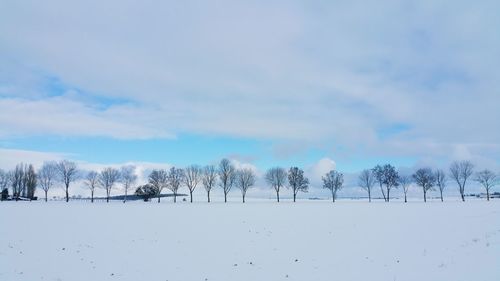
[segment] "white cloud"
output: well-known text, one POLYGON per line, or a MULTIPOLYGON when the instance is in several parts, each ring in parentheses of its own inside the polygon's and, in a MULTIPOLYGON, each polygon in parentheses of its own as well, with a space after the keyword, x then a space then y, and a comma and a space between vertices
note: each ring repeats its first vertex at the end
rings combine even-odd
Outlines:
POLYGON ((67 155, 59 153, 53 153, 33 151, 26 150, 12 149, 6 149, 0 148, 0 168, 5 170, 9 170, 13 168, 18 164, 22 162, 25 163, 32 163, 35 167, 39 167, 46 161, 57 161, 63 159, 67 155))
POLYGON ((495 29, 500 23, 495 12, 499 8, 496 2, 472 3, 465 1, 403 3, 397 1, 332 3, 222 1, 217 4, 198 2, 145 2, 121 1, 69 3, 65 1, 24 2, 4 1, 0 15, 0 62, 8 61, 0 69, 0 136, 47 134, 145 138, 170 137, 183 132, 214 135, 225 135, 284 141, 285 148, 275 150, 285 154, 318 144, 373 155, 433 157, 450 158, 459 146, 473 158, 498 158, 500 133, 494 129, 499 118, 499 73, 494 62, 498 61, 500 40, 495 29), (47 76, 54 77, 76 89, 77 93, 45 98, 47 76), (400 123, 409 125, 409 130, 386 137, 380 136, 379 130, 400 123), (104 105, 80 97, 89 93, 107 99, 123 99, 128 103, 104 105), (11 118, 20 112, 25 113, 23 118, 11 118))
POLYGON ((307 170, 307 176, 310 178, 311 184, 317 187, 321 187, 321 180, 323 176, 327 173, 332 170, 336 170, 336 165, 335 161, 327 157, 321 159, 309 168, 307 170))
POLYGON ((0 111, 4 114, 0 115, 0 137, 52 134, 70 136, 106 136, 118 138, 132 138, 137 139, 157 137, 173 137, 158 126, 155 126, 158 122, 142 108, 137 108, 132 105, 115 105, 103 110, 75 101, 64 96, 35 100, 31 100, 15 98, 8 98, 0 99, 0 111))

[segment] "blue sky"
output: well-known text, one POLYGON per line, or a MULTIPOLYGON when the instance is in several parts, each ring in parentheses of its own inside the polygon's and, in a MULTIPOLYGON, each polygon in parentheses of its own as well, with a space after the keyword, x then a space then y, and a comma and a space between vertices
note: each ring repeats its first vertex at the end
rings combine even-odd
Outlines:
MULTIPOLYGON (((61 153, 73 158, 92 163, 125 163, 129 161, 167 163, 174 163, 181 166, 187 166, 194 163, 203 165, 215 163, 222 158, 227 157, 244 162, 251 162, 263 170, 277 165, 287 167, 300 163, 303 166, 312 166, 320 159, 325 157, 325 150, 312 148, 287 157, 276 156, 272 148, 272 142, 247 139, 235 139, 219 137, 211 137, 188 135, 184 135, 174 139, 126 140, 118 140, 110 138, 95 137, 89 138, 73 137, 65 138, 53 136, 44 136, 24 138, 16 138, 2 144, 2 148, 61 153)), ((379 163, 391 162, 395 165, 408 167, 413 165, 415 159, 410 157, 364 157, 356 155, 338 163, 336 167, 346 172, 356 172, 364 168, 373 166, 379 163)))
POLYGON ((497 67, 500 62, 499 5, 496 1, 372 1, 219 1, 215 3, 195 1, 144 1, 83 1, 69 4, 65 1, 1 1, 0 9, 0 168, 8 168, 20 161, 40 163, 44 160, 68 158, 90 165, 130 163, 152 163, 184 166, 192 163, 207 164, 226 157, 262 170, 275 165, 287 166, 296 165, 309 169, 310 174, 332 168, 351 173, 388 161, 401 168, 424 166, 443 167, 453 160, 470 159, 479 167, 500 169, 500 132, 493 129, 500 118, 500 72, 497 67))

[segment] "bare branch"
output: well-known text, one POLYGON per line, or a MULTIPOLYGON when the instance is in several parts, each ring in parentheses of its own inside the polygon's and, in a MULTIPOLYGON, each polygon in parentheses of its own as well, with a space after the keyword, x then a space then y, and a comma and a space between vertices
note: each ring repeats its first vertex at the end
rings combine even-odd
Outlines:
POLYGON ((450 172, 451 178, 455 180, 457 183, 459 187, 459 191, 463 202, 464 200, 465 202, 465 189, 467 180, 468 180, 473 173, 473 165, 470 161, 464 160, 466 161, 457 161, 453 162, 450 166, 450 172))
POLYGON ((161 193, 164 188, 168 186, 168 174, 166 170, 162 169, 158 170, 153 170, 150 174, 148 180, 149 180, 149 184, 153 187, 156 193, 158 199, 158 203, 160 203, 161 193))
POLYGON ((40 186, 44 192, 45 194, 45 200, 47 203, 48 197, 47 195, 49 190, 53 185, 57 177, 57 163, 55 162, 44 162, 44 163, 38 172, 38 177, 40 186))
POLYGON ((167 178, 168 182, 167 188, 171 190, 173 192, 174 198, 174 203, 176 202, 176 198, 178 193, 178 190, 180 187, 185 175, 183 170, 178 168, 172 167, 171 167, 168 174, 167 178))
POLYGON ((219 166, 218 173, 220 181, 220 185, 223 190, 224 194, 224 199, 226 203, 227 201, 227 195, 231 189, 233 185, 235 180, 236 172, 235 167, 231 164, 229 160, 224 158, 224 160, 223 158, 219 164, 219 166))
POLYGON ((85 178, 84 183, 89 189, 91 192, 91 201, 93 204, 94 200, 94 193, 95 189, 99 184, 99 175, 98 173, 94 171, 89 171, 91 172, 88 172, 85 178))
POLYGON ((78 179, 78 175, 79 176, 76 163, 71 161, 65 160, 61 160, 57 165, 57 169, 59 177, 59 179, 64 185, 66 202, 70 201, 69 200, 69 187, 71 182, 73 182, 78 179))
POLYGON ((103 170, 99 175, 98 182, 99 180, 99 185, 106 190, 106 202, 109 202, 110 194, 111 190, 116 182, 119 181, 120 177, 120 172, 116 169, 109 167, 103 170))
POLYGON ((121 180, 123 184, 125 192, 125 194, 123 202, 125 203, 127 199, 128 194, 128 190, 134 185, 137 180, 137 176, 135 173, 136 167, 132 165, 128 165, 126 166, 122 166, 120 170, 121 180))
POLYGON ((405 175, 400 175, 398 181, 399 179, 399 185, 402 187, 405 199, 405 204, 407 201, 407 194, 411 185, 413 181, 411 176, 405 175))
POLYGON ((358 178, 358 182, 359 186, 365 190, 368 194, 369 202, 371 202, 371 194, 372 188, 374 185, 376 181, 374 174, 371 170, 363 170, 360 174, 358 178))
POLYGON ((326 175, 322 177, 323 183, 323 188, 328 189, 331 191, 332 197, 332 202, 335 202, 337 192, 341 189, 342 189, 344 180, 343 178, 343 174, 338 172, 339 171, 331 170, 326 175))
POLYGON ((307 192, 308 190, 309 181, 304 175, 304 171, 300 169, 297 167, 291 167, 289 170, 288 175, 288 179, 289 185, 291 188, 293 192, 293 197, 294 203, 296 200, 296 196, 299 191, 303 192, 307 192))
POLYGON ((416 184, 422 187, 424 195, 424 202, 426 202, 426 195, 429 190, 432 190, 433 186, 435 185, 436 179, 434 174, 430 168, 420 168, 422 169, 418 169, 413 176, 413 178, 416 184))
POLYGON ((266 182, 275 190, 277 198, 277 202, 279 202, 279 193, 282 187, 286 187, 287 173, 285 169, 278 167, 273 167, 275 168, 271 168, 266 172, 265 177, 266 182))
POLYGON ((498 176, 493 172, 489 170, 486 169, 476 173, 475 180, 476 181, 482 185, 485 189, 487 194, 487 199, 489 202, 490 196, 490 192, 491 188, 497 184, 498 184, 498 176))
POLYGON ((255 183, 256 176, 252 170, 248 168, 245 168, 238 171, 237 170, 236 177, 236 184, 241 191, 242 195, 242 199, 243 203, 245 203, 245 199, 248 189, 252 187, 255 183))
POLYGON ((202 182, 205 189, 207 193, 207 199, 209 203, 210 201, 210 193, 212 189, 215 185, 217 180, 217 170, 215 166, 213 165, 209 165, 204 167, 202 177, 202 182))
POLYGON ((197 165, 191 165, 185 169, 185 171, 183 179, 184 183, 187 187, 190 193, 190 201, 192 204, 193 200, 193 193, 201 179, 202 179, 202 169, 197 165))

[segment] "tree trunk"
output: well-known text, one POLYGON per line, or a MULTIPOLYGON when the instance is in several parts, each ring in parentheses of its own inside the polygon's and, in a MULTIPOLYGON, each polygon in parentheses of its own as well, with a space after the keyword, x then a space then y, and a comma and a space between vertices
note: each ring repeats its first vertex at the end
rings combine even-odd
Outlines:
POLYGON ((129 189, 125 188, 125 196, 123 202, 124 204, 126 202, 127 196, 127 190, 129 189))
POLYGON ((405 203, 407 203, 407 193, 406 192, 404 193, 405 203))
POLYGON ((388 203, 390 199, 390 195, 389 197, 390 193, 390 189, 391 188, 387 187, 387 201, 388 203))
POLYGON ((91 190, 91 203, 95 202, 94 201, 94 190, 91 190))
POLYGON ((384 201, 386 202, 387 200, 385 194, 385 192, 382 185, 380 185, 381 192, 383 196, 384 201))
POLYGON ((227 203, 227 194, 225 190, 224 193, 224 202, 227 203))
POLYGON ((486 189, 487 197, 487 201, 489 201, 490 200, 489 189, 486 189))
POLYGON ((160 200, 161 196, 159 194, 158 196, 158 203, 160 203, 160 200))
POLYGON ((174 203, 176 203, 176 199, 177 195, 175 191, 174 193, 174 203))
POLYGON ((424 202, 426 202, 426 192, 425 187, 423 191, 424 191, 424 202))
POLYGON ((276 191, 277 201, 278 202, 280 202, 279 193, 279 191, 276 191))
POLYGON ((293 202, 296 202, 296 193, 294 193, 293 196, 293 202))
POLYGON ((242 202, 245 203, 245 195, 242 195, 242 202))
POLYGON ((444 201, 443 198, 443 192, 444 191, 440 190, 440 198, 442 202, 444 201))
POLYGON ((335 195, 333 190, 333 188, 331 192, 332 194, 332 203, 336 202, 335 201, 335 195))
POLYGON ((67 184, 66 187, 65 191, 66 197, 66 202, 69 202, 69 190, 68 192, 69 187, 67 184))
POLYGON ((461 194, 462 201, 465 202, 465 199, 463 191, 461 194))
POLYGON ((368 190, 369 202, 371 202, 371 192, 369 188, 368 190))
POLYGON ((210 202, 210 191, 207 191, 207 198, 209 204, 210 202))
POLYGON ((45 202, 47 202, 47 194, 48 190, 45 190, 45 202))
POLYGON ((193 203, 193 197, 191 189, 190 192, 190 203, 193 203))

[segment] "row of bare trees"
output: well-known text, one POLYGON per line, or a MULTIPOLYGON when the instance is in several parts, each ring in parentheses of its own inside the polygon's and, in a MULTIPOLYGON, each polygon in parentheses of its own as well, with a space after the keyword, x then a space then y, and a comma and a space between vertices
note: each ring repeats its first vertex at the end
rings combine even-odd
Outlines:
POLYGON ((126 202, 129 190, 134 186, 137 180, 137 176, 135 173, 136 166, 128 165, 122 167, 119 169, 108 167, 104 168, 101 172, 91 171, 86 174, 84 178, 84 183, 86 187, 90 190, 91 194, 91 202, 94 202, 94 193, 96 188, 99 187, 104 189, 106 193, 106 200, 108 203, 111 196, 111 190, 118 184, 122 184, 125 192, 125 195, 122 202, 126 202))
POLYGON ((2 197, 3 199, 6 189, 10 186, 12 190, 12 197, 16 200, 27 198, 33 198, 34 196, 37 184, 37 176, 34 169, 33 165, 29 164, 19 163, 13 171, 7 172, 0 170, 0 189, 2 192, 2 197))
MULTIPOLYGON (((234 186, 240 190, 242 197, 242 202, 244 203, 248 190, 254 186, 256 181, 256 174, 252 169, 248 168, 237 169, 228 159, 222 159, 218 165, 209 165, 202 167, 195 165, 191 165, 184 169, 180 169, 173 167, 168 170, 153 170, 149 176, 148 184, 137 187, 136 194, 143 196, 146 200, 156 195, 160 203, 161 193, 164 188, 169 189, 173 194, 175 203, 179 187, 182 185, 186 186, 190 195, 190 201, 193 202, 193 192, 201 182, 207 194, 207 202, 210 202, 210 194, 214 187, 220 187, 224 195, 224 202, 227 202, 227 196, 234 186)), ((295 203, 298 192, 307 192, 309 184, 309 180, 304 176, 304 171, 296 167, 291 167, 288 172, 284 168, 276 167, 268 170, 265 175, 265 180, 276 192, 277 201, 279 202, 280 191, 284 188, 290 188, 293 193, 293 199, 295 203)))
POLYGON ((474 173, 474 165, 469 161, 455 161, 450 166, 448 175, 442 169, 433 170, 428 167, 421 168, 410 175, 399 174, 393 166, 389 164, 376 166, 372 169, 368 170, 363 170, 358 177, 358 185, 367 191, 369 200, 371 202, 373 185, 378 184, 385 202, 390 200, 390 190, 394 188, 402 187, 405 202, 407 202, 407 196, 410 185, 414 184, 422 188, 424 202, 427 202, 427 193, 432 190, 439 190, 441 202, 443 199, 443 192, 449 178, 457 183, 462 201, 465 201, 465 193, 466 185, 471 179, 477 182, 483 186, 486 192, 487 200, 490 200, 490 194, 492 187, 499 183, 500 177, 490 170, 485 169, 474 173))
POLYGON ((66 161, 58 162, 47 162, 36 172, 33 166, 34 165, 21 163, 17 165, 14 170, 7 172, 0 170, 0 188, 2 191, 2 200, 8 195, 8 188, 10 185, 12 192, 12 198, 16 200, 25 199, 33 200, 37 186, 40 186, 45 193, 45 198, 47 201, 47 196, 48 190, 52 187, 54 183, 58 181, 64 184, 66 192, 66 199, 68 196, 69 184, 74 180, 73 178, 76 171, 76 165, 73 164, 73 168, 70 167, 72 162, 66 161))
POLYGON ((102 187, 106 192, 106 198, 109 203, 111 189, 119 182, 124 184, 125 194, 130 189, 137 179, 134 166, 124 166, 119 170, 109 167, 104 169, 100 172, 91 171, 85 174, 77 168, 76 163, 71 161, 63 160, 59 162, 50 161, 44 163, 36 173, 32 165, 22 164, 18 164, 13 171, 7 172, 0 170, 0 187, 4 198, 8 191, 8 187, 11 186, 12 192, 12 198, 17 200, 21 199, 33 199, 37 185, 43 190, 46 202, 48 199, 48 193, 51 188, 58 183, 64 187, 66 203, 69 201, 69 195, 70 185, 76 181, 82 179, 91 192, 91 200, 93 203, 95 187, 102 187))
POLYGON ((231 189, 235 186, 240 189, 242 196, 242 201, 245 202, 246 193, 250 188, 254 186, 256 179, 255 173, 252 169, 248 168, 237 169, 228 159, 222 159, 218 166, 210 165, 203 167, 196 165, 192 165, 183 169, 172 167, 168 170, 160 169, 154 170, 149 174, 147 185, 139 186, 136 190, 136 195, 143 196, 146 200, 155 195, 160 203, 162 190, 166 188, 172 192, 175 202, 178 195, 178 191, 181 186, 186 186, 190 195, 190 202, 193 202, 193 193, 197 187, 202 184, 207 194, 207 201, 210 202, 210 195, 212 190, 216 185, 220 186, 224 194, 225 203, 227 200, 227 196, 231 189))
MULTIPOLYGON (((209 203, 211 192, 214 187, 220 187, 224 195, 224 203, 233 187, 240 189, 243 203, 249 190, 255 185, 257 176, 252 169, 243 167, 239 169, 227 159, 222 159, 218 165, 208 165, 203 167, 196 165, 189 166, 184 169, 173 167, 169 169, 155 169, 149 174, 147 185, 136 186, 137 178, 135 166, 124 166, 119 169, 107 167, 98 172, 94 171, 84 173, 78 169, 76 163, 65 160, 57 162, 45 162, 39 170, 35 172, 34 165, 18 164, 13 171, 7 172, 0 169, 0 188, 3 198, 10 185, 12 192, 12 198, 16 200, 23 199, 33 199, 37 185, 44 191, 46 202, 49 190, 57 183, 61 184, 65 191, 65 200, 69 201, 70 184, 81 179, 90 192, 91 202, 94 202, 94 193, 97 187, 106 191, 106 201, 109 202, 112 190, 120 184, 126 193, 122 201, 126 202, 129 190, 135 190, 134 194, 147 200, 155 196, 160 203, 163 190, 167 189, 171 191, 175 203, 181 187, 185 186, 189 192, 191 202, 193 202, 193 192, 200 186, 204 187, 209 203)), ((443 202, 443 192, 449 179, 457 183, 461 199, 465 201, 466 184, 472 179, 481 184, 485 189, 489 201, 491 189, 499 182, 500 177, 490 170, 482 170, 474 173, 474 165, 469 161, 456 161, 451 164, 448 174, 441 170, 433 170, 427 167, 418 169, 412 174, 403 174, 397 171, 395 167, 389 164, 378 165, 371 169, 363 170, 358 177, 358 185, 366 191, 371 203, 374 185, 379 186, 381 194, 385 201, 389 202, 391 190, 401 187, 406 203, 409 187, 415 185, 421 187, 424 201, 427 202, 427 192, 438 189, 443 202)), ((287 170, 280 167, 275 167, 268 169, 264 176, 265 181, 276 192, 276 200, 280 202, 280 192, 285 188, 291 190, 294 203, 299 192, 307 192, 309 187, 309 181, 303 170, 297 167, 292 167, 287 170)), ((334 203, 336 199, 338 191, 342 189, 344 184, 344 175, 336 170, 331 170, 322 177, 323 187, 330 191, 334 203)))

